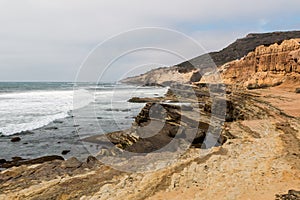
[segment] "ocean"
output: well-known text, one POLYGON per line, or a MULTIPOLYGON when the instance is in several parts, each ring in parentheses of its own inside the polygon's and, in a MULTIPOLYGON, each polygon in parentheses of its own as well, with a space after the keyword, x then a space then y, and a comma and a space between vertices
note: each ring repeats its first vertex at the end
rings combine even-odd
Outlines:
POLYGON ((166 92, 168 88, 150 87, 140 87, 111 83, 82 83, 60 82, 0 82, 0 158, 7 159, 14 157, 33 158, 46 155, 60 155, 62 150, 70 150, 69 154, 65 156, 66 158, 72 156, 81 157, 90 153, 80 139, 85 137, 129 128, 134 120, 133 118, 139 113, 144 104, 142 103, 130 103, 126 101, 132 97, 152 97, 163 96, 166 92), (17 143, 13 143, 9 140, 15 136, 21 137, 21 141, 17 143), (83 99, 76 99, 76 106, 73 98, 78 98, 78 94, 84 94, 83 99))

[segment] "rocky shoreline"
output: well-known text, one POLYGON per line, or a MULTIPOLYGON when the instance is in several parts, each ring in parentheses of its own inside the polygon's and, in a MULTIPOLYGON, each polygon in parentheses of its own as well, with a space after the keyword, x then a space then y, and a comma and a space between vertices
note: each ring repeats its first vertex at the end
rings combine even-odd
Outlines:
MULTIPOLYGON (((129 129, 85 137, 83 141, 99 147, 96 155, 88 157, 84 162, 74 157, 64 160, 59 157, 48 157, 26 161, 19 159, 8 163, 2 160, 9 168, 0 172, 0 199, 120 199, 175 199, 179 197, 185 199, 299 199, 300 183, 300 120, 299 93, 295 91, 299 88, 299 62, 289 58, 282 59, 281 54, 285 57, 292 52, 296 55, 300 48, 297 39, 268 47, 260 47, 240 60, 229 63, 219 68, 217 72, 227 79, 224 84, 214 81, 214 72, 206 74, 206 82, 202 81, 190 82, 192 73, 188 70, 187 82, 175 83, 167 82, 170 87, 165 97, 143 98, 133 98, 128 101, 146 103, 129 129), (249 88, 246 82, 255 77, 258 83, 264 84, 278 75, 282 84, 269 84, 265 87, 257 87, 249 88), (249 70, 248 76, 235 76, 233 72, 249 70), (277 63, 276 68, 270 68, 268 63, 272 64, 277 63), (281 66, 290 66, 292 61, 292 68, 286 68, 281 66), (260 77, 261 71, 268 72, 260 77)), ((250 34, 249 38, 258 37, 250 34)), ((139 77, 144 80, 147 75, 139 77)), ((148 81, 143 84, 153 84, 148 81)), ((160 84, 161 79, 155 83, 160 84)), ((132 78, 136 81, 141 79, 132 78)))
MULTIPOLYGON (((83 198, 114 199, 113 196, 124 195, 124 199, 148 199, 170 198, 179 194, 183 196, 197 195, 200 199, 214 197, 220 199, 227 187, 226 197, 245 198, 249 193, 254 194, 247 185, 253 182, 254 177, 260 184, 259 188, 255 187, 255 199, 266 197, 270 199, 280 199, 289 190, 299 191, 299 160, 300 153, 299 116, 290 114, 288 109, 277 107, 277 98, 272 97, 271 94, 283 95, 281 99, 289 98, 289 101, 297 105, 298 94, 284 91, 278 94, 279 88, 265 90, 245 91, 227 91, 227 102, 235 102, 228 107, 235 111, 225 120, 219 140, 222 146, 205 149, 202 144, 205 131, 198 133, 200 139, 195 139, 192 146, 185 151, 175 162, 161 169, 143 173, 134 173, 118 171, 112 167, 107 166, 96 158, 90 156, 84 163, 74 158, 70 158, 65 161, 58 159, 41 163, 23 163, 24 165, 17 167, 13 167, 0 173, 0 199, 11 198, 25 198, 29 199, 42 198, 75 199, 83 198), (215 187, 215 181, 223 179, 221 186, 215 187), (240 185, 231 185, 233 176, 240 185), (206 186, 205 181, 210 180, 212 185, 206 186), (34 189, 38 183, 40 189, 34 189), (252 173, 247 173, 246 168, 252 173), (267 126, 269 131, 265 132, 267 126), (211 187, 215 188, 213 193, 211 187)), ((107 138, 114 144, 114 148, 99 152, 99 156, 114 156, 119 152, 127 151, 136 152, 149 152, 162 147, 172 139, 177 130, 179 106, 175 106, 171 104, 153 102, 147 104, 137 117, 132 128, 124 132, 108 133, 107 138), (162 120, 161 116, 167 118, 167 124, 153 139, 140 134, 150 134, 145 127, 152 121, 158 122, 162 120), (161 109, 148 109, 157 106, 161 109), (162 110, 166 110, 167 114, 162 114, 162 110), (149 110, 154 113, 150 115, 149 110)), ((162 165, 156 162, 156 155, 172 157, 172 148, 165 151, 128 159, 118 164, 127 166, 137 161, 144 163, 150 162, 154 165, 162 165)), ((192 100, 191 106, 184 108, 186 116, 180 114, 180 118, 189 117, 191 110, 198 109, 202 112, 201 121, 209 121, 209 98, 205 95, 199 95, 202 101, 207 98, 206 104, 196 107, 192 100)), ((100 136, 95 136, 90 142, 102 142, 100 136)), ((207 90, 198 88, 199 92, 207 90)))

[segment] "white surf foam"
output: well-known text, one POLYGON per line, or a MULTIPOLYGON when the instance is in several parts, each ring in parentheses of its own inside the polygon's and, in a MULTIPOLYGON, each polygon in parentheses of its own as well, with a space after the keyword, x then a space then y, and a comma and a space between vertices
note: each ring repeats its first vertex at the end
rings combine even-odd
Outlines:
POLYGON ((36 129, 46 125, 53 121, 57 119, 63 118, 68 116, 68 112, 72 109, 73 91, 37 91, 35 92, 11 93, 4 94, 0 94, 0 132, 4 135, 11 135, 23 131, 36 129))

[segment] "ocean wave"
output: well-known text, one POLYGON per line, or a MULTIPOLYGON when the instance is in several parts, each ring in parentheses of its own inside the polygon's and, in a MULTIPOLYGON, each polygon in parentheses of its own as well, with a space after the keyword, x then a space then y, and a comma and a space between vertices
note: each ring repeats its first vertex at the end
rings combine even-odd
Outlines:
POLYGON ((68 116, 68 112, 72 109, 73 91, 32 91, 30 92, 11 93, 1 94, 0 97, 0 131, 4 135, 12 135, 21 132, 21 131, 32 130, 42 127, 57 119, 63 118, 68 116))

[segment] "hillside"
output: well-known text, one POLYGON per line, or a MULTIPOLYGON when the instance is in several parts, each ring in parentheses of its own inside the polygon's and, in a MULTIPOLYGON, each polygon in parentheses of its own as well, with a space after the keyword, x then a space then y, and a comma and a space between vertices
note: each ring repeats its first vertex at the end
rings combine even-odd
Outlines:
POLYGON ((294 38, 300 38, 300 31, 289 31, 287 32, 278 32, 268 33, 254 34, 256 33, 249 34, 244 38, 239 39, 222 50, 218 52, 212 52, 208 54, 202 55, 190 60, 171 67, 155 69, 145 73, 145 74, 139 76, 131 77, 121 80, 122 83, 133 84, 141 84, 141 85, 154 83, 164 85, 168 85, 173 82, 187 83, 196 82, 200 80, 201 76, 200 74, 204 74, 206 69, 216 65, 219 67, 226 63, 239 59, 245 56, 250 52, 255 50, 255 48, 261 45, 268 46, 275 43, 279 44, 285 40, 288 40, 294 38), (168 74, 172 76, 163 75, 168 74), (199 69, 201 70, 199 75, 199 69), (197 69, 193 68, 196 67, 197 69))
MULTIPOLYGON (((250 52, 255 50, 256 47, 261 45, 268 46, 275 43, 280 43, 285 40, 288 40, 294 38, 300 38, 300 31, 290 31, 286 32, 282 32, 262 33, 249 33, 245 38, 238 39, 227 47, 222 50, 217 52, 213 52, 209 53, 209 55, 216 65, 220 66, 226 63, 234 60, 239 59, 246 55, 250 52)), ((207 55, 202 55, 188 61, 177 65, 183 67, 191 67, 190 63, 195 64, 195 67, 203 67, 203 63, 207 63, 207 55)))

